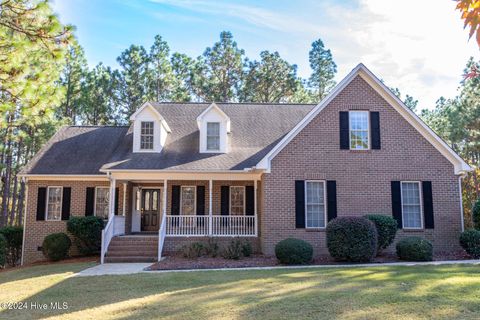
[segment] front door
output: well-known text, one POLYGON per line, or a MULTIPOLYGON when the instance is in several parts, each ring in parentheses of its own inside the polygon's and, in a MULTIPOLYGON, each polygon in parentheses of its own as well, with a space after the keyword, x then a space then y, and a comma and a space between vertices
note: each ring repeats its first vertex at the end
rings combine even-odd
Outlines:
POLYGON ((142 189, 141 210, 141 231, 159 231, 160 209, 160 202, 161 194, 160 189, 142 189))

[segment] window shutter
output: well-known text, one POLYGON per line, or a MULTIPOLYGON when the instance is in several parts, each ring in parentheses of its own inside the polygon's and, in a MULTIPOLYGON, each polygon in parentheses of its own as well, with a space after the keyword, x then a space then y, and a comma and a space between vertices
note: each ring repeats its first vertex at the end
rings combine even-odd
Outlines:
POLYGON ((347 112, 340 112, 340 149, 348 149, 350 148, 349 143, 349 113, 347 112))
POLYGON ((197 186, 196 191, 196 214, 199 215, 205 215, 205 186, 197 186))
POLYGON ((174 215, 179 215, 180 213, 180 186, 176 185, 173 185, 172 187, 171 206, 171 214, 174 215))
POLYGON ((253 216, 255 213, 255 201, 254 192, 255 194, 254 186, 246 186, 245 189, 245 212, 247 216, 253 216))
POLYGON ((434 221, 433 204, 432 189, 432 185, 431 181, 423 181, 422 184, 423 206, 424 220, 425 228, 428 229, 433 229, 434 227, 434 221))
POLYGON ((115 189, 115 201, 114 214, 117 215, 119 214, 119 189, 117 186, 115 189))
POLYGON ((230 196, 229 192, 230 190, 229 186, 221 186, 221 215, 229 215, 229 204, 230 196))
POLYGON ((65 187, 63 188, 62 203, 62 208, 61 219, 64 220, 69 220, 70 216, 71 193, 71 187, 65 187))
POLYGON ((393 218, 397 220, 398 228, 401 229, 402 227, 402 216, 401 195, 401 186, 400 181, 391 181, 391 186, 392 208, 392 214, 393 218))
POLYGON ((95 188, 93 187, 87 187, 86 190, 86 199, 85 212, 85 216, 91 216, 94 214, 95 192, 95 188))
POLYGON ((46 200, 46 196, 47 188, 43 187, 39 187, 38 189, 37 198, 37 207, 36 220, 38 221, 45 220, 46 200))
POLYGON ((337 206, 336 185, 336 181, 327 181, 327 220, 330 221, 338 216, 337 215, 337 206))
POLYGON ((296 228, 305 228, 305 184, 304 180, 296 180, 295 183, 295 224, 296 228))
POLYGON ((371 136, 371 148, 374 149, 381 149, 380 129, 380 125, 379 112, 370 112, 370 116, 371 136))

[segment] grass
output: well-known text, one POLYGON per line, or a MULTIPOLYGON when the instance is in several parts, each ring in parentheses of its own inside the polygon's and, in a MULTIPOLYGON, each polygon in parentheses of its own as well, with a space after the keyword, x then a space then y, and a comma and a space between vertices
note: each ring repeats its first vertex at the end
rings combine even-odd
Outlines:
POLYGON ((249 271, 226 271, 86 277, 69 277, 74 273, 89 266, 85 263, 36 266, 0 273, 0 302, 26 302, 49 303, 53 301, 68 302, 68 310, 0 310, 0 319, 159 319, 292 319, 316 319, 320 318, 357 319, 480 319, 480 267, 468 265, 400 267, 347 268, 249 271))

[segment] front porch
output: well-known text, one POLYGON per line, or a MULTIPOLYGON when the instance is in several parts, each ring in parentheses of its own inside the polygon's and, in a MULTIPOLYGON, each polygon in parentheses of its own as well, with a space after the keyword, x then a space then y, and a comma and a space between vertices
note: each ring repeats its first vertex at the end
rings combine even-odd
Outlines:
MULTIPOLYGON (((133 235, 147 236, 156 238, 158 245, 156 260, 161 259, 165 243, 170 238, 174 239, 183 238, 187 241, 199 237, 258 237, 260 203, 259 199, 260 189, 260 177, 256 175, 250 180, 243 174, 238 176, 230 175, 229 180, 219 179, 194 179, 181 179, 177 176, 173 179, 154 180, 150 179, 116 179, 110 176, 109 203, 109 219, 102 233, 102 248, 101 259, 103 263, 109 249, 109 245, 114 237, 133 235)), ((142 242, 129 241, 128 245, 139 243, 138 250, 142 251, 142 242)), ((114 246, 118 247, 121 242, 117 241, 114 246)))

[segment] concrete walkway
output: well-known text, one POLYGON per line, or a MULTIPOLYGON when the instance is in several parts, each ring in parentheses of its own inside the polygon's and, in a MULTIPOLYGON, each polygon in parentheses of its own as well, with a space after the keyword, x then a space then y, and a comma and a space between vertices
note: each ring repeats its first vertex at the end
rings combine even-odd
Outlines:
POLYGON ((151 263, 108 263, 101 265, 99 265, 83 270, 73 276, 89 276, 112 275, 121 275, 143 273, 162 273, 185 272, 214 271, 236 271, 259 270, 292 269, 330 268, 351 268, 366 267, 403 266, 412 266, 433 265, 437 266, 442 265, 453 265, 457 264, 476 265, 480 265, 480 260, 452 260, 448 261, 415 262, 374 263, 360 264, 317 265, 280 266, 264 267, 227 268, 207 269, 198 269, 176 270, 158 270, 148 271, 145 269, 152 265, 151 263))

